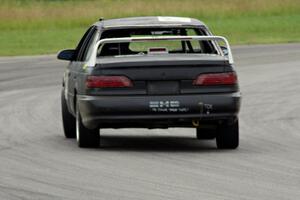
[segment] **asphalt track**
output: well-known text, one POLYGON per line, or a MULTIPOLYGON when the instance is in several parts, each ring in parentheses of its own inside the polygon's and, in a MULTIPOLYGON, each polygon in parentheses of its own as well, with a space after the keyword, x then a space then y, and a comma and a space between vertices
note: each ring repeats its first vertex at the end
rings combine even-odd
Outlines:
POLYGON ((243 96, 242 109, 240 115, 240 148, 236 150, 217 150, 214 141, 196 141, 194 129, 145 130, 139 129, 105 130, 101 131, 102 141, 102 149, 78 149, 75 140, 65 139, 62 130, 60 108, 60 90, 63 70, 67 63, 56 60, 54 56, 18 57, 0 58, 0 200, 17 199, 50 199, 103 199, 107 200, 116 199, 150 199, 177 199, 230 200, 234 199, 271 200, 300 199, 300 44, 283 44, 285 45, 245 46, 233 48, 243 96))

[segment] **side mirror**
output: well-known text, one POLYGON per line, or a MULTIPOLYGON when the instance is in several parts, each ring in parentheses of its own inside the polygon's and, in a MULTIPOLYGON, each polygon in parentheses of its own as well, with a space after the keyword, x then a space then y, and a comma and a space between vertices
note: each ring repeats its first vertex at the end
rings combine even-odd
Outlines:
POLYGON ((68 50, 63 50, 58 53, 57 58, 63 60, 67 60, 71 61, 74 60, 75 52, 75 50, 73 49, 66 49, 68 50))
POLYGON ((224 55, 224 56, 228 56, 228 49, 226 47, 222 46, 220 46, 222 51, 224 55))

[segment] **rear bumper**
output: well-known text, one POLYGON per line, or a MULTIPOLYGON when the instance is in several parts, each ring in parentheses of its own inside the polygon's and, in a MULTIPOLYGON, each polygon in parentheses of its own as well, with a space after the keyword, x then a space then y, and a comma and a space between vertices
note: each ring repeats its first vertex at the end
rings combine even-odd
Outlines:
POLYGON ((231 119, 236 118, 240 110, 241 98, 240 92, 236 92, 234 93, 210 94, 188 95, 148 96, 93 96, 79 95, 78 98, 79 108, 84 125, 89 128, 110 128, 143 127, 147 128, 164 127, 191 127, 192 125, 191 120, 200 120, 201 122, 210 123, 214 121, 231 119))

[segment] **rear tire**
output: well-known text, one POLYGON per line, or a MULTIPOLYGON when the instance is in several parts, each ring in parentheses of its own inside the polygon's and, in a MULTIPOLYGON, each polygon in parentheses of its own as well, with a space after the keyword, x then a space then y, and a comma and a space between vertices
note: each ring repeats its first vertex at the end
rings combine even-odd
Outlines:
POLYGON ((62 118, 63 124, 64 134, 66 138, 75 138, 76 136, 76 120, 74 116, 69 112, 66 101, 64 94, 64 89, 62 89, 61 96, 61 100, 62 118))
POLYGON ((78 104, 77 103, 76 110, 76 137, 78 146, 82 148, 94 148, 99 147, 100 138, 99 129, 89 129, 87 128, 83 125, 81 116, 78 108, 78 104))
POLYGON ((215 129, 201 128, 196 128, 196 135, 198 140, 211 140, 216 138, 216 131, 215 129))
POLYGON ((239 123, 238 119, 233 122, 229 124, 228 123, 224 123, 224 124, 218 126, 217 131, 216 141, 218 149, 236 149, 239 145, 239 123))

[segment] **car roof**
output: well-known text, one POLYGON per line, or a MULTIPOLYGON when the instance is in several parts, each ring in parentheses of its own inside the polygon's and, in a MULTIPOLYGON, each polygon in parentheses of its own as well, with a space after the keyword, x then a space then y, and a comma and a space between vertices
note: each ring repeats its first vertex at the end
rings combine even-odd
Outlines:
POLYGON ((184 17, 161 16, 150 16, 148 17, 134 17, 124 18, 101 20, 95 23, 94 25, 104 29, 108 28, 129 27, 138 27, 142 26, 145 27, 150 26, 148 27, 161 26, 204 26, 206 25, 202 22, 196 19, 184 17))

